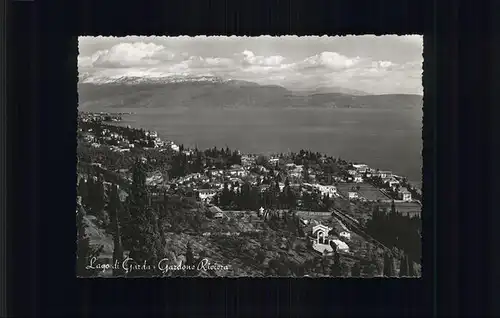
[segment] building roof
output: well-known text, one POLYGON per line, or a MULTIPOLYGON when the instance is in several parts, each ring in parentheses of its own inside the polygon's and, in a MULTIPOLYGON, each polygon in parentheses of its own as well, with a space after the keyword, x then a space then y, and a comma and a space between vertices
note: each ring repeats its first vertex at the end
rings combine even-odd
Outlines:
POLYGON ((200 193, 216 193, 217 191, 213 189, 198 189, 200 190, 196 190, 200 193))
POLYGON ((406 187, 402 187, 400 191, 402 193, 410 193, 406 187))
POLYGON ((328 232, 331 230, 332 230, 332 228, 324 225, 323 224, 319 224, 312 227, 313 234, 314 233, 320 230, 328 232))
POLYGON ((336 244, 337 248, 343 250, 348 250, 349 248, 349 246, 344 242, 340 240, 333 239, 332 241, 336 244))
POLYGON ((209 211, 215 214, 217 213, 221 213, 223 212, 219 207, 215 206, 211 206, 210 208, 209 206, 209 211))

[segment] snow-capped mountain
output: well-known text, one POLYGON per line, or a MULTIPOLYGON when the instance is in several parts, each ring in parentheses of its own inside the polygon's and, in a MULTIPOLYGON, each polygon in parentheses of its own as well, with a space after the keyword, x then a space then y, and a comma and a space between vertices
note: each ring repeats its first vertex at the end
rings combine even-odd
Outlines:
POLYGON ((122 84, 126 85, 147 84, 166 84, 173 83, 196 82, 219 83, 229 82, 232 80, 225 80, 221 78, 214 76, 185 76, 181 75, 159 76, 155 77, 135 76, 106 77, 92 76, 87 73, 82 73, 79 77, 80 84, 93 84, 97 85, 108 84, 122 84))
POLYGON ((422 109, 422 96, 416 95, 360 95, 338 92, 323 92, 319 90, 297 92, 278 85, 262 85, 247 81, 233 80, 224 80, 220 78, 211 76, 191 76, 149 77, 130 76, 111 78, 95 78, 82 74, 79 86, 80 109, 105 111, 110 108, 177 108, 204 109, 229 108, 233 109, 248 108, 362 108, 385 109, 422 109))

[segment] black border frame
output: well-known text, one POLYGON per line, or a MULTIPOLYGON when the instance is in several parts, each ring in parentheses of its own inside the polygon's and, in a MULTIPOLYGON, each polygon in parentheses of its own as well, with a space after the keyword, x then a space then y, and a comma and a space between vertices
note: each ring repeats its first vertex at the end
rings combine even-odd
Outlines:
POLYGON ((18 315, 76 316, 119 315, 145 316, 150 315, 250 316, 263 317, 281 315, 297 316, 426 316, 433 315, 460 316, 482 316, 490 314, 495 301, 487 295, 493 288, 481 288, 475 280, 485 278, 492 265, 481 247, 489 247, 490 233, 478 231, 489 226, 493 201, 483 198, 494 186, 490 173, 495 161, 489 161, 491 150, 491 70, 493 42, 489 23, 494 7, 479 8, 464 1, 447 2, 415 1, 375 1, 355 3, 351 1, 310 1, 306 3, 278 1, 201 1, 187 0, 180 3, 157 2, 153 5, 140 2, 89 1, 50 3, 35 0, 7 2, 9 16, 7 72, 12 89, 8 95, 8 134, 17 140, 8 146, 16 169, 8 168, 12 213, 8 215, 9 243, 8 274, 16 279, 9 308, 18 315), (174 35, 217 34, 240 35, 281 34, 312 35, 359 34, 364 33, 424 34, 424 214, 424 277, 419 280, 298 280, 280 279, 168 280, 77 280, 74 274, 74 222, 75 172, 77 81, 76 73, 77 35, 141 35, 153 34, 174 35), (428 213, 428 207, 435 207, 434 214, 428 213), (463 275, 473 271, 474 279, 463 275), (126 305, 143 305, 132 309, 126 305), (466 16, 475 12, 477 17, 466 16))

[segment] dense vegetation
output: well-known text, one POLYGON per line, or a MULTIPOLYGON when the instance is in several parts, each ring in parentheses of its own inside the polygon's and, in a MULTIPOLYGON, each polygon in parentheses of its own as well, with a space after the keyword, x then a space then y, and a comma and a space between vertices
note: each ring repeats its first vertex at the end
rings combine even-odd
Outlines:
POLYGON ((393 202, 390 213, 386 213, 380 210, 378 206, 375 207, 373 213, 372 218, 366 222, 366 229, 367 233, 387 246, 394 246, 405 251, 410 258, 410 261, 420 263, 421 253, 421 222, 420 218, 404 216, 398 213, 397 212, 393 202))
MULTIPOLYGON (((113 237, 113 261, 121 262, 125 257, 126 250, 138 265, 143 262, 154 263, 163 258, 168 257, 176 262, 182 258, 186 264, 194 264, 205 255, 199 251, 199 258, 195 259, 192 243, 182 241, 183 247, 181 251, 173 247, 177 244, 168 241, 168 235, 200 237, 206 232, 228 232, 249 222, 239 222, 234 218, 214 221, 208 209, 191 197, 187 197, 181 192, 171 192, 153 196, 146 184, 146 174, 157 170, 167 177, 182 177, 191 173, 203 172, 205 167, 224 169, 243 163, 239 152, 226 148, 214 148, 201 151, 197 149, 186 151, 181 144, 179 151, 137 148, 127 152, 114 152, 104 147, 96 148, 85 142, 78 142, 79 172, 78 195, 81 199, 77 213, 78 243, 77 264, 79 276, 91 276, 97 273, 85 268, 91 258, 99 255, 103 247, 91 247, 85 233, 86 217, 90 215, 96 218, 97 225, 113 237), (131 172, 130 181, 117 174, 121 168, 131 172), (120 193, 124 189, 128 195, 126 201, 122 202, 120 193), (101 163, 106 169, 91 165, 101 163)), ((313 177, 326 184, 335 184, 334 178, 346 176, 346 170, 353 167, 341 158, 326 157, 318 153, 302 150, 296 153, 280 154, 276 163, 271 165, 266 156, 256 157, 256 164, 266 167, 266 172, 258 172, 263 178, 257 178, 255 186, 245 177, 242 184, 232 184, 226 181, 223 188, 215 198, 215 204, 227 210, 257 210, 262 207, 271 212, 262 216, 262 231, 241 231, 241 236, 215 236, 209 243, 221 248, 221 253, 227 260, 240 259, 251 268, 266 275, 290 275, 295 276, 312 275, 355 276, 396 275, 396 264, 400 264, 399 276, 414 276, 413 262, 420 262, 421 224, 420 219, 406 217, 398 214, 393 204, 391 213, 385 214, 375 207, 372 219, 366 222, 366 233, 388 246, 397 248, 397 252, 371 253, 366 261, 359 260, 349 264, 337 254, 332 258, 316 255, 298 217, 290 211, 297 210, 327 211, 346 202, 321 195, 315 191, 297 191, 285 173, 287 162, 302 166, 302 180, 310 181, 313 177), (275 213, 274 210, 291 210, 284 213, 275 213)), ((147 147, 151 140, 144 131, 112 126, 108 128, 126 137, 129 141, 144 139, 147 147)), ((128 273, 119 269, 112 273, 118 276, 126 275, 130 276, 161 275, 158 271, 139 272, 135 271, 128 273)), ((102 124, 88 123, 95 134, 102 131, 102 124)), ((181 275, 194 275, 193 271, 184 271, 181 275)), ((411 191, 416 191, 402 181, 411 191)))

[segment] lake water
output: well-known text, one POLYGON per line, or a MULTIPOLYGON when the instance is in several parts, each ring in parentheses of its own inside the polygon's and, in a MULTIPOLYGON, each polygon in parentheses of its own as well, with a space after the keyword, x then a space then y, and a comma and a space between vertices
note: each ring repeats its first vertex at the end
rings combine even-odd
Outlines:
POLYGON ((188 146, 196 146, 201 149, 217 146, 237 149, 247 153, 271 153, 293 151, 307 149, 341 157, 347 160, 365 163, 374 168, 390 170, 397 174, 404 175, 411 181, 419 185, 421 180, 422 114, 422 110, 408 110, 328 109, 303 110, 299 109, 278 110, 260 109, 217 110, 155 109, 133 109, 121 108, 112 110, 119 112, 132 112, 136 114, 126 116, 121 124, 156 131, 162 139, 169 140, 188 146))

